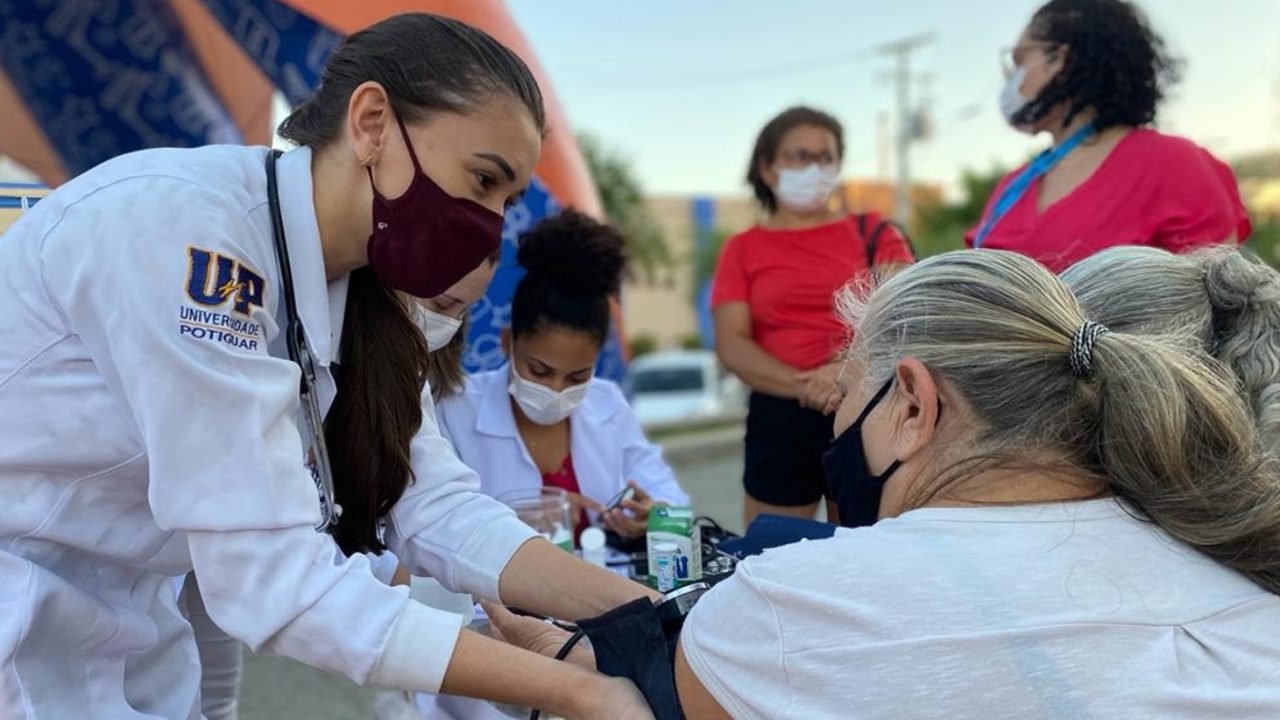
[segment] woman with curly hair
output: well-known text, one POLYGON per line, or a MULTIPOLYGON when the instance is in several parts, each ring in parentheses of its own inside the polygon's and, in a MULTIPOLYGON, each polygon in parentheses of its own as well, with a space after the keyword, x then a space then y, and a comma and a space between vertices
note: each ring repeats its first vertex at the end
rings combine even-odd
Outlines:
POLYGON ((468 376, 459 388, 441 397, 436 410, 443 434, 452 442, 460 458, 480 475, 482 492, 496 496, 516 490, 557 487, 566 491, 576 511, 575 535, 587 526, 590 516, 625 539, 644 538, 649 510, 655 503, 681 505, 689 502, 658 447, 647 440, 618 386, 593 375, 610 326, 609 297, 618 293, 626 262, 624 238, 614 228, 569 209, 542 222, 522 237, 517 258, 525 272, 512 299, 511 326, 503 335, 503 348, 510 361, 504 368, 468 376), (606 510, 606 503, 630 484, 635 494, 619 508, 606 510))
POLYGON ((1167 89, 1178 77, 1178 65, 1137 6, 1123 0, 1053 0, 1039 9, 1006 57, 1007 82, 999 103, 1003 114, 1012 127, 1031 134, 1050 132, 1054 145, 1024 167, 1006 176, 997 186, 978 225, 965 235, 967 244, 975 248, 1007 249, 1028 255, 1057 271, 1110 246, 1147 244, 1179 253, 1206 245, 1244 241, 1251 230, 1231 169, 1192 141, 1160 133, 1150 127, 1167 89))

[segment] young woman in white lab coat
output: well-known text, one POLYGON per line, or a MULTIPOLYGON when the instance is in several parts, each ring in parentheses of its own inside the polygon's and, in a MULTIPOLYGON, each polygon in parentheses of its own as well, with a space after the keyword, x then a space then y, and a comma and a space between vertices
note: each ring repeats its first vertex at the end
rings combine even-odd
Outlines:
POLYGON ((618 291, 625 262, 623 238, 613 229, 572 210, 541 222, 522 238, 518 259, 526 274, 517 287, 511 307, 511 328, 503 340, 510 362, 504 368, 468 377, 462 390, 439 399, 437 410, 442 432, 454 445, 461 459, 480 474, 483 492, 496 496, 516 489, 555 486, 567 490, 579 514, 579 526, 629 483, 636 487, 636 497, 620 509, 605 514, 602 523, 627 539, 644 536, 649 509, 655 503, 684 504, 689 501, 658 448, 647 440, 617 385, 592 376, 610 324, 609 296, 618 291))
POLYGON ((539 152, 543 114, 537 86, 523 62, 488 36, 459 23, 427 15, 400 15, 349 37, 330 62, 319 92, 287 121, 281 133, 303 146, 278 160, 278 202, 269 200, 268 155, 262 148, 219 147, 142 152, 109 162, 60 187, 7 232, 0 249, 0 400, 0 484, 11 504, 0 517, 0 718, 198 718, 199 669, 191 629, 178 610, 170 578, 195 569, 206 610, 219 627, 257 651, 280 654, 382 686, 473 695, 537 705, 573 718, 650 717, 634 688, 459 630, 456 617, 407 602, 407 591, 377 582, 363 553, 389 547, 409 569, 479 595, 566 618, 595 614, 645 593, 640 587, 571 559, 479 491, 476 475, 456 458, 422 404, 424 341, 394 291, 432 298, 474 269, 499 246, 502 207, 527 184, 539 152), (333 481, 347 506, 339 515, 325 479, 323 439, 328 441, 333 481), (307 398, 299 395, 299 366, 306 368, 307 398))
MULTIPOLYGON (((498 256, 496 252, 445 292, 433 298, 415 298, 401 293, 401 299, 422 334, 429 352, 426 376, 431 393, 423 395, 423 413, 434 414, 433 396, 461 388, 463 376, 461 361, 466 308, 483 296, 495 272, 498 256)), ((239 689, 242 663, 240 642, 226 634, 212 621, 202 601, 192 573, 185 578, 188 582, 178 604, 192 626, 197 643, 202 672, 201 691, 201 711, 206 720, 235 720, 238 716, 239 689)), ((436 580, 413 577, 392 552, 366 553, 374 577, 390 585, 434 584, 436 580)), ((405 694, 388 691, 378 701, 389 700, 395 706, 405 694)), ((350 501, 339 494, 336 499, 339 505, 350 501)), ((380 711, 385 705, 375 704, 380 711)))

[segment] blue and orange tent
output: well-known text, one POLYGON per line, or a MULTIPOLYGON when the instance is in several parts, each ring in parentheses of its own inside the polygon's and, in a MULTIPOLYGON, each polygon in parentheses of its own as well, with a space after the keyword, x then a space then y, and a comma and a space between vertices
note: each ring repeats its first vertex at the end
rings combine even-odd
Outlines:
MULTIPOLYGON (((346 34, 400 12, 421 11, 447 15, 484 29, 522 56, 538 77, 547 103, 548 131, 533 186, 522 204, 508 211, 502 264, 488 296, 473 311, 467 363, 471 369, 491 368, 502 361, 497 334, 509 317, 508 307, 519 275, 513 252, 518 236, 535 222, 567 205, 600 216, 600 200, 554 90, 502 0, 9 0, 0 0, 0 139, 0 152, 18 161, 51 187, 116 155, 156 146, 190 147, 213 143, 270 144, 272 96, 278 89, 292 105, 301 102, 317 85, 329 55, 346 34)), ((0 217, 19 211, 22 195, 39 196, 32 188, 0 189, 0 217)), ((604 355, 601 375, 616 378, 622 374, 622 351, 615 338, 604 355)))

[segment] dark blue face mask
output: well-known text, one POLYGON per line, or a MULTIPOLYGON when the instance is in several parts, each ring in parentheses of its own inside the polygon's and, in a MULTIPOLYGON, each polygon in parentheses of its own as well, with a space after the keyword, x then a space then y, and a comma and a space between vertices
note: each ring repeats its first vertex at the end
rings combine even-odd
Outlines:
POLYGON ((859 527, 872 525, 877 521, 880 503, 885 483, 901 464, 902 460, 896 460, 880 475, 871 475, 867 465, 861 430, 864 422, 870 413, 891 389, 894 381, 891 377, 868 403, 850 427, 834 440, 831 447, 822 457, 829 496, 838 507, 840 524, 845 527, 859 527))

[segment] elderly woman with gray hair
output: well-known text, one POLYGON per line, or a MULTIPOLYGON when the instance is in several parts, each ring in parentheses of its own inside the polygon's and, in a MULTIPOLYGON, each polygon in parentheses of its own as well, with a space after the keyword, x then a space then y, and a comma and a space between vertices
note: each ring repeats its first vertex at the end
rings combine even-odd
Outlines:
POLYGON ((1223 718, 1280 716, 1280 458, 1264 449, 1234 373, 1196 344, 1107 326, 1078 301, 1064 282, 1030 258, 1006 251, 953 252, 927 259, 884 282, 866 301, 848 300, 841 315, 856 333, 840 383, 849 390, 835 420, 836 439, 825 462, 834 499, 879 508, 872 526, 839 529, 831 539, 792 544, 743 561, 734 575, 705 594, 685 622, 674 672, 683 712, 691 720, 790 718, 1223 718))
POLYGON ((702 599, 685 624, 676 671, 685 712, 690 719, 811 717, 922 718, 1280 717, 1280 461, 1262 447, 1235 374, 1194 345, 1109 326, 1043 266, 1013 252, 954 252, 927 259, 883 283, 866 302, 847 303, 846 319, 857 330, 844 377, 849 393, 835 420, 837 436, 827 463, 835 498, 878 496, 879 521, 871 527, 839 530, 832 539, 785 546, 748 561, 702 599))

